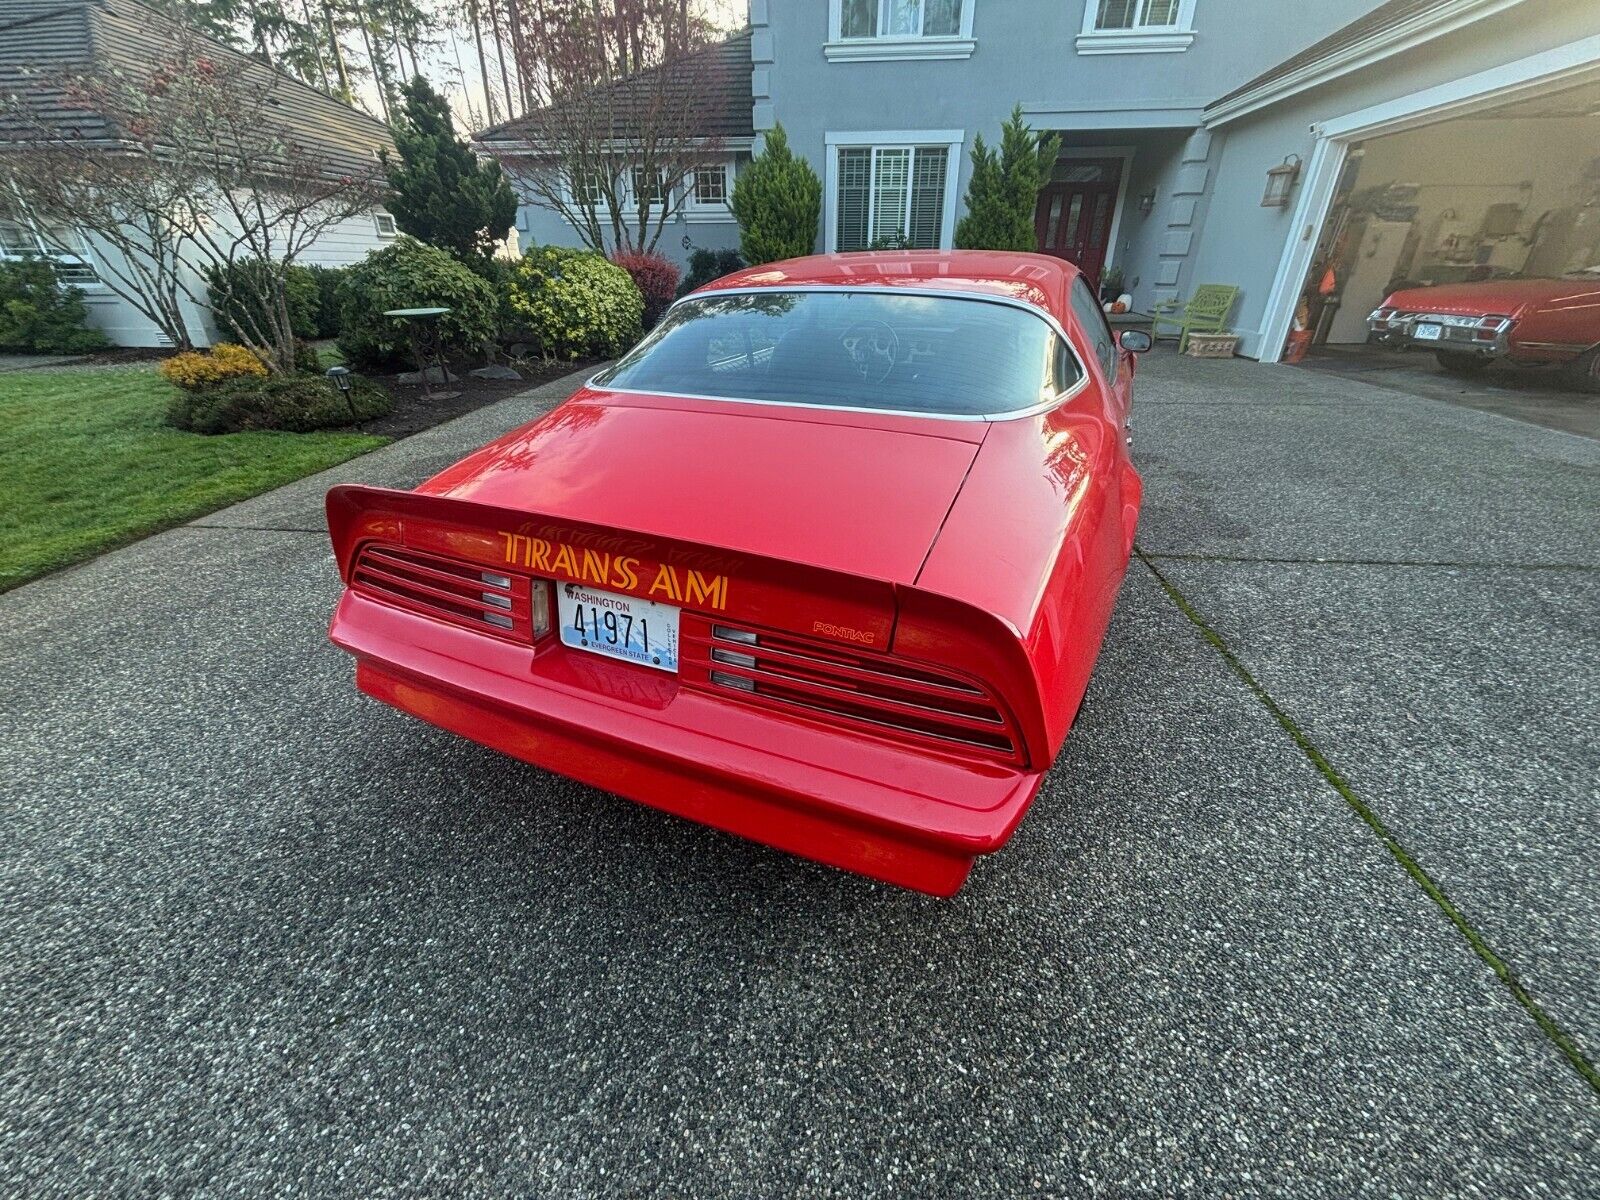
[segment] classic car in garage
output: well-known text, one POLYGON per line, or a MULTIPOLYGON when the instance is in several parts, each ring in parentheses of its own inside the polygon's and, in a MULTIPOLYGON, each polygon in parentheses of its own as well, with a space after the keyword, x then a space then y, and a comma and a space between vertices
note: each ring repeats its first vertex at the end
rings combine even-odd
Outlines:
POLYGON ((1463 374, 1476 373, 1499 359, 1522 365, 1555 364, 1563 366, 1575 385, 1600 393, 1600 272, 1589 270, 1558 278, 1508 278, 1396 290, 1368 318, 1370 342, 1431 350, 1445 370, 1463 374))
POLYGON ((486 746, 661 809, 877 879, 945 896, 960 888, 975 859, 1010 839, 1074 722, 1128 563, 1142 491, 1126 445, 1135 351, 1150 345, 1143 332, 1114 339, 1095 295, 1071 263, 1038 255, 934 251, 821 256, 762 266, 726 277, 680 301, 640 345, 546 416, 489 444, 412 491, 340 486, 328 493, 328 523, 345 586, 330 637, 356 658, 356 683, 367 694, 486 746))

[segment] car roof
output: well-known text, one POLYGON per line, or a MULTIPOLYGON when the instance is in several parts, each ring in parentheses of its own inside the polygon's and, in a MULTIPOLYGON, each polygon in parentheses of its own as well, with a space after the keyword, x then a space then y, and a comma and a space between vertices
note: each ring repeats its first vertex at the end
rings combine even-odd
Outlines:
POLYGON ((812 287, 898 287, 997 296, 1025 302, 1069 323, 1067 299, 1073 279, 1080 273, 1074 264, 1051 256, 1029 253, 973 250, 896 250, 830 254, 791 259, 740 270, 698 289, 698 294, 729 289, 812 287))

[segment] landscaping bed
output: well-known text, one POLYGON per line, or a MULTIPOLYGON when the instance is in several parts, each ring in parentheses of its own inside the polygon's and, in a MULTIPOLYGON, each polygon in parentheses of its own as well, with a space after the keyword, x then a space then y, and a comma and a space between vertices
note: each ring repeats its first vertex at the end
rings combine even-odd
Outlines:
POLYGON ((403 438, 575 372, 591 373, 599 368, 603 359, 571 361, 521 363, 516 369, 523 378, 516 380, 498 380, 473 377, 469 372, 481 362, 453 363, 450 370, 459 377, 450 383, 432 385, 433 397, 426 396, 419 385, 400 383, 398 375, 373 375, 369 376, 388 390, 394 401, 394 409, 384 416, 362 423, 358 428, 362 432, 394 439, 403 438), (446 392, 459 393, 452 397, 440 398, 446 392))

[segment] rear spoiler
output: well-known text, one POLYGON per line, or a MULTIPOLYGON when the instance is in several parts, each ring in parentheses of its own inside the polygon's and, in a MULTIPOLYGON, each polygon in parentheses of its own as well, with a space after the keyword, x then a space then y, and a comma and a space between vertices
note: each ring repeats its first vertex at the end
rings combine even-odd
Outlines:
POLYGON ((510 571, 624 593, 838 645, 843 650, 888 652, 954 669, 984 682, 1011 708, 1030 751, 1047 753, 1038 683, 1017 631, 996 617, 957 600, 887 581, 766 556, 543 514, 406 491, 344 484, 330 490, 325 501, 329 530, 341 577, 348 585, 359 550, 371 541, 449 556, 497 571, 510 571))

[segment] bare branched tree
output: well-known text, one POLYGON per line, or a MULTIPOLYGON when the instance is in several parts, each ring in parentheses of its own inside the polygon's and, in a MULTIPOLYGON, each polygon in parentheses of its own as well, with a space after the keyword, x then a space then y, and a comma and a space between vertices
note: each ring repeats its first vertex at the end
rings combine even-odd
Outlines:
POLYGON ((0 191, 0 208, 34 221, 47 241, 60 236, 59 252, 71 252, 66 240, 75 229, 111 252, 98 255, 105 284, 184 348, 192 342, 182 314, 183 300, 205 307, 210 291, 218 317, 274 371, 293 371, 295 347, 287 297, 288 270, 321 235, 381 202, 385 185, 375 156, 311 143, 295 132, 285 91, 301 86, 260 64, 229 53, 187 31, 177 31, 168 57, 137 72, 100 65, 2 97, 8 137, 0 146, 0 172, 12 185, 0 191))
POLYGON ((683 0, 523 0, 518 69, 541 107, 526 116, 527 144, 508 156, 508 166, 526 198, 561 215, 592 249, 654 250, 668 221, 682 208, 696 167, 721 157, 719 140, 704 136, 697 114, 705 73, 715 62, 704 50, 713 30, 690 15, 683 0))

